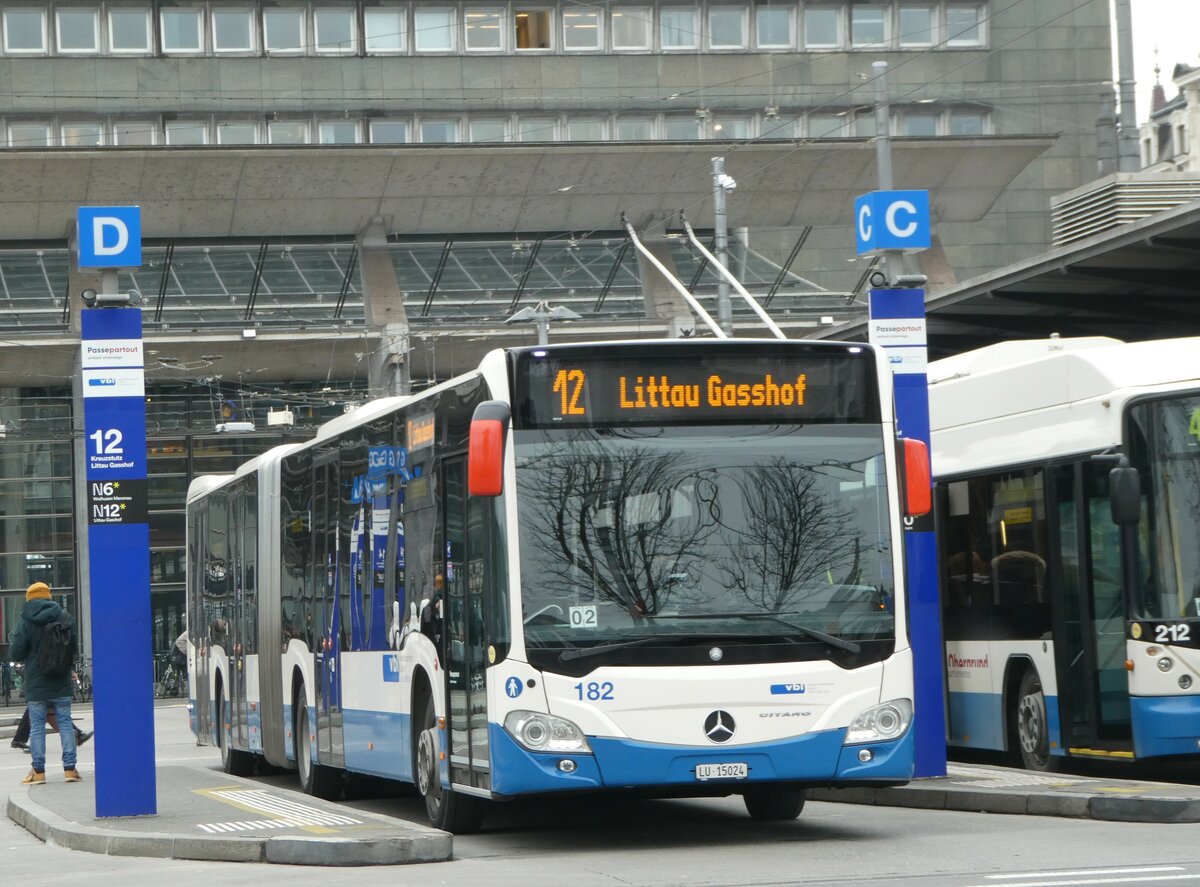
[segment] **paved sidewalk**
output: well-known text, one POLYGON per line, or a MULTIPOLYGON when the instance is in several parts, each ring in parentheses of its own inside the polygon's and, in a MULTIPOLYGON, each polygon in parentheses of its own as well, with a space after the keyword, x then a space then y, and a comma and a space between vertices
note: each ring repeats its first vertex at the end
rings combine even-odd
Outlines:
POLYGON ((1200 822, 1200 786, 1064 774, 1046 774, 995 766, 949 763, 947 777, 917 779, 903 788, 833 788, 812 790, 808 796, 813 800, 874 805, 1008 814, 1039 815, 1128 822, 1187 823, 1200 822))
POLYGON ((295 792, 263 785, 200 766, 160 766, 157 771, 157 816, 96 819, 93 783, 66 784, 60 771, 48 767, 46 785, 15 787, 9 795, 8 817, 42 840, 70 849, 104 854, 166 858, 335 866, 388 865, 442 861, 452 858, 452 835, 439 830, 326 802, 295 792))

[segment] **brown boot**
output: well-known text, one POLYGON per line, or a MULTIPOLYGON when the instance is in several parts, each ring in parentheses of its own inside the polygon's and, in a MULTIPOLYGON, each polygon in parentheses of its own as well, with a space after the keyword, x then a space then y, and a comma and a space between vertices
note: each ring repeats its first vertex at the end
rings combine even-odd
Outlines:
POLYGON ((36 785, 45 784, 46 781, 44 772, 31 769, 31 770, 23 780, 21 784, 28 785, 36 785))

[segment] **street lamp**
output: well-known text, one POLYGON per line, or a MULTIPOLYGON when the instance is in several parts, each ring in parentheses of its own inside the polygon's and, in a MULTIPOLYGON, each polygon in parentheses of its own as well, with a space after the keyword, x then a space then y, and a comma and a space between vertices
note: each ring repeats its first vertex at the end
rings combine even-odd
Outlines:
POLYGON ((579 314, 563 306, 556 306, 551 308, 546 300, 541 300, 535 306, 523 308, 506 319, 504 323, 536 323, 538 332, 538 345, 548 345, 549 321, 571 321, 583 319, 579 314))

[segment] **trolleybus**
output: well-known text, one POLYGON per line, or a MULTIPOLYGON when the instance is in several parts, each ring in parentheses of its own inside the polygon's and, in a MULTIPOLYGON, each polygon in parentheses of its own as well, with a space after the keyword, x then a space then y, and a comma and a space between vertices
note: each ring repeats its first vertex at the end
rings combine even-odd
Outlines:
POLYGON ((1029 769, 1053 770, 1068 757, 1136 759, 1200 753, 1200 366, 1200 338, 1126 344, 1107 338, 1053 339, 1003 343, 929 364, 930 400, 948 692, 949 742, 954 746, 1012 751, 1029 769))
POLYGON ((754 818, 783 819, 799 815, 809 785, 903 784, 912 774, 912 672, 902 570, 902 513, 929 511, 928 454, 920 442, 896 440, 888 364, 872 346, 825 343, 677 340, 520 348, 491 352, 475 371, 413 396, 373 401, 322 426, 312 441, 272 449, 228 476, 196 478, 188 494, 188 646, 193 728, 201 742, 219 745, 226 770, 245 773, 259 760, 295 769, 306 792, 335 798, 348 772, 414 783, 434 824, 456 832, 476 829, 488 801, 553 792, 630 790, 656 796, 741 795, 754 818), (910 482, 902 503, 901 468, 910 482))

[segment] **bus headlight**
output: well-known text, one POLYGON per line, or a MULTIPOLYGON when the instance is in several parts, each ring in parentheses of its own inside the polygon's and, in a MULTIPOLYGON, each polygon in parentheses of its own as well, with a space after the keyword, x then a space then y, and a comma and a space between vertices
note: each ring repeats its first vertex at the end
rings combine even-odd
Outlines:
POLYGON ((857 715, 849 726, 844 744, 858 744, 893 740, 903 735, 908 728, 912 718, 912 702, 907 699, 897 699, 865 710, 857 715))
POLYGON ((504 727, 522 746, 531 751, 560 753, 564 752, 591 753, 590 745, 582 731, 572 722, 552 715, 523 710, 515 710, 507 715, 504 722, 504 727))

